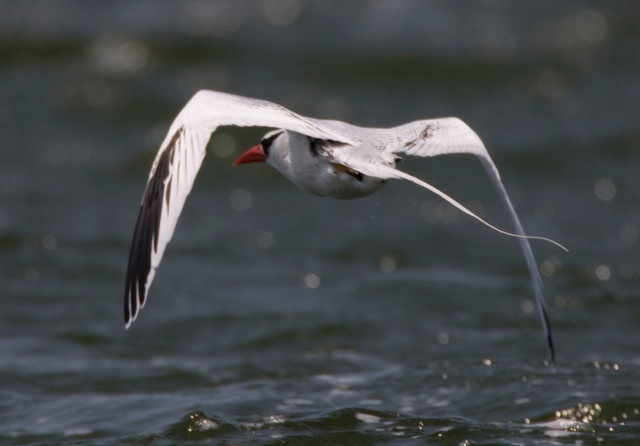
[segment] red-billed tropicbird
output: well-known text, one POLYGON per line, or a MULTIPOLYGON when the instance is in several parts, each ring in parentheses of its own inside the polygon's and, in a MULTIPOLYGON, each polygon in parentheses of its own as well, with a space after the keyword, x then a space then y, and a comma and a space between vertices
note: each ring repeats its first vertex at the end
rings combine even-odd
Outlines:
POLYGON ((125 291, 124 310, 125 327, 129 327, 145 304, 148 291, 204 157, 208 140, 219 126, 254 126, 276 128, 263 137, 260 144, 243 153, 234 163, 266 162, 274 167, 301 189, 315 195, 346 199, 362 197, 374 193, 392 178, 409 180, 440 196, 458 209, 497 231, 518 238, 529 270, 551 361, 554 361, 554 347, 542 291, 543 283, 528 239, 542 239, 563 247, 553 240, 526 235, 501 181, 498 171, 478 135, 460 119, 451 117, 416 121, 388 129, 364 128, 341 122, 303 117, 275 103, 218 92, 203 90, 195 94, 173 121, 152 166, 135 229, 129 257, 125 291), (506 232, 493 226, 441 191, 423 181, 396 168, 400 154, 427 157, 456 153, 474 154, 479 158, 492 181, 510 215, 515 228, 515 233, 506 232))

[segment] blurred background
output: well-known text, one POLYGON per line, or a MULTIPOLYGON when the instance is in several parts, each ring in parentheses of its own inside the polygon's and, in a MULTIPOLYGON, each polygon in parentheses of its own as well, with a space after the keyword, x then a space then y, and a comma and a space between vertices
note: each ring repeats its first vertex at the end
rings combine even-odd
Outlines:
MULTIPOLYGON (((1 439, 22 444, 48 440, 130 439, 149 431, 173 440, 190 438, 194 410, 204 410, 198 425, 218 414, 238 430, 251 418, 279 413, 325 420, 327 409, 369 407, 419 417, 468 417, 460 438, 493 426, 477 422, 556 420, 556 411, 582 404, 608 408, 589 429, 638 410, 634 393, 638 367, 640 186, 640 3, 633 1, 380 0, 355 2, 292 0, 230 1, 41 1, 0 1, 0 245, 2 308, 0 323, 1 439), (147 306, 130 331, 122 325, 122 295, 129 245, 151 163, 175 115, 195 92, 204 88, 271 100, 306 116, 342 120, 361 126, 388 127, 418 119, 458 115, 480 135, 495 161, 527 232, 555 239, 571 249, 568 254, 540 241, 533 244, 544 279, 561 372, 554 375, 540 368, 546 353, 524 261, 517 242, 488 230, 414 185, 392 182, 374 197, 346 202, 304 195, 268 166, 230 167, 235 155, 255 144, 267 129, 220 128, 207 148, 209 152, 153 285, 147 306), (509 384, 537 374, 546 386, 528 394, 517 410, 504 402, 524 399, 509 384), (445 381, 450 385, 446 404, 432 399, 445 381), (482 398, 468 398, 471 385, 482 398)), ((479 163, 469 156, 409 160, 400 167, 439 187, 496 225, 509 229, 509 221, 479 163)), ((289 432, 255 427, 258 441, 289 432)), ((362 416, 331 412, 330 419, 362 416)), ((500 435, 521 435, 518 426, 500 435)))

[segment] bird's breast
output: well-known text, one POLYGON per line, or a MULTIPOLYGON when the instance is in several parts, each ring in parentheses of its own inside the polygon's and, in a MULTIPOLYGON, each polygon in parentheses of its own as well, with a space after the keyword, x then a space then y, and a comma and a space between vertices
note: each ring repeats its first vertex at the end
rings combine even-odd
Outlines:
POLYGON ((334 197, 340 199, 351 199, 363 197, 371 194, 377 191, 385 184, 385 180, 380 179, 367 176, 342 164, 327 162, 315 169, 302 172, 294 178, 292 178, 293 182, 300 188, 314 195, 334 197))
POLYGON ((307 136, 293 132, 285 132, 285 137, 277 140, 278 144, 272 147, 268 162, 275 167, 301 189, 309 193, 320 196, 327 196, 342 199, 348 199, 357 198, 372 194, 384 185, 384 180, 367 176, 349 167, 347 163, 339 161, 336 156, 342 151, 351 151, 354 147, 339 143, 311 138, 307 136))

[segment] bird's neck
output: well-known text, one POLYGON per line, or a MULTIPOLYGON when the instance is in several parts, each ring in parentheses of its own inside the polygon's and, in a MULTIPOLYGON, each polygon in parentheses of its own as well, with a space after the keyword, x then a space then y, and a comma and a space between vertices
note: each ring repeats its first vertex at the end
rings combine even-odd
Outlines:
POLYGON ((286 177, 297 184, 298 177, 313 169, 312 165, 316 163, 309 149, 309 139, 304 135, 288 131, 284 135, 277 140, 271 148, 267 162, 275 168, 286 177))

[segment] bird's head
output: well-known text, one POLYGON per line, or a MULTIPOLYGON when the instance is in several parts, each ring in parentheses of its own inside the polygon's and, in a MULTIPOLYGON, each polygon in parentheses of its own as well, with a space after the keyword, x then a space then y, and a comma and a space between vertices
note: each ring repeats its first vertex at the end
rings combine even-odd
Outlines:
POLYGON ((268 162, 270 155, 273 151, 277 151, 279 147, 285 141, 281 141, 286 133, 282 130, 275 130, 268 133, 261 139, 261 143, 252 147, 244 152, 234 161, 233 165, 236 166, 242 164, 261 162, 268 162))

